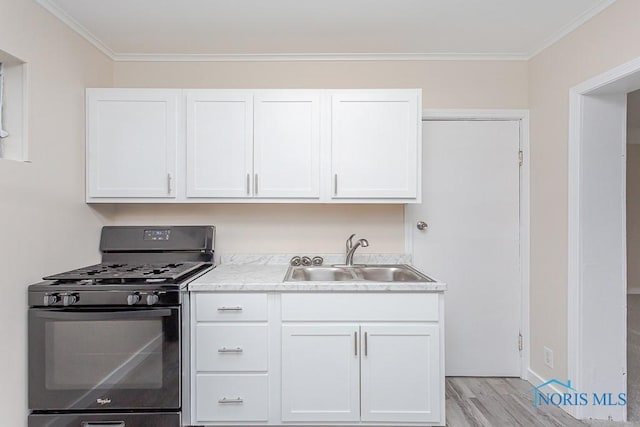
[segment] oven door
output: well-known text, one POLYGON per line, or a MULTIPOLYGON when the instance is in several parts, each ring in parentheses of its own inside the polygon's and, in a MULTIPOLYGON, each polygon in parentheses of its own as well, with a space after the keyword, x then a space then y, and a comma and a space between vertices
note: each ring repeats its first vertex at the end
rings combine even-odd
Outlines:
POLYGON ((33 410, 65 410, 180 409, 180 307, 175 307, 124 309, 104 308, 42 309, 33 308, 29 310, 29 407, 33 410))

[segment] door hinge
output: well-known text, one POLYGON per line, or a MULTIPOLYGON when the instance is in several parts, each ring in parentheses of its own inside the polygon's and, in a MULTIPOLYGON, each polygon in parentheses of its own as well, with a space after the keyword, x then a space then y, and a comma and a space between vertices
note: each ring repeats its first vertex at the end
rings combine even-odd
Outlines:
POLYGON ((518 350, 521 351, 523 350, 523 337, 521 333, 519 333, 518 338, 518 350))
POLYGON ((518 153, 519 165, 522 166, 523 164, 524 157, 523 152, 521 149, 518 153))

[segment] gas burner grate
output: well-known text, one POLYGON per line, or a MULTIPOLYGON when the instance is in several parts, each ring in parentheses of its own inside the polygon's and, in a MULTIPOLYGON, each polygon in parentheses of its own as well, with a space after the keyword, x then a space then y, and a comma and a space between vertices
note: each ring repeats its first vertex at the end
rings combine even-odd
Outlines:
POLYGON ((60 282, 83 281, 91 281, 95 283, 120 283, 143 282, 158 283, 156 282, 176 283, 209 266, 209 264, 201 262, 181 262, 177 263, 151 264, 102 263, 73 270, 62 273, 44 277, 45 280, 55 280, 60 282))

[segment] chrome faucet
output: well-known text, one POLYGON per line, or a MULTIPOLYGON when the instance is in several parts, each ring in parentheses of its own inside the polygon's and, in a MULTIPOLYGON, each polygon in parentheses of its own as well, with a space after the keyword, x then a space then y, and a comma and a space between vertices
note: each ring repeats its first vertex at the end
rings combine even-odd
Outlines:
POLYGON ((346 252, 345 265, 348 266, 353 266, 353 257, 355 252, 358 247, 369 247, 369 242, 365 239, 360 239, 353 243, 353 239, 356 234, 353 234, 347 239, 346 243, 345 254, 346 252))

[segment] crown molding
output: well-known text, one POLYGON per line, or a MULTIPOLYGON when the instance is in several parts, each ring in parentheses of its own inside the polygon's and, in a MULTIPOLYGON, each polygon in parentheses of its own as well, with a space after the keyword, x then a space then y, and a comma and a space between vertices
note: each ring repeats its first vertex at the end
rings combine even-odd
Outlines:
POLYGON ((446 53, 433 54, 429 53, 371 53, 367 54, 359 53, 308 53, 306 54, 116 54, 112 57, 115 61, 144 62, 279 62, 302 61, 525 61, 529 57, 519 54, 480 54, 446 53))
POLYGON ((100 40, 92 33, 55 4, 48 0, 35 0, 37 3, 85 39, 94 46, 101 52, 112 60, 115 60, 116 56, 115 52, 100 40))
POLYGON ((539 47, 528 54, 526 59, 531 59, 533 58, 566 36, 610 6, 614 4, 617 0, 603 0, 592 8, 584 12, 555 34, 544 41, 539 47))

